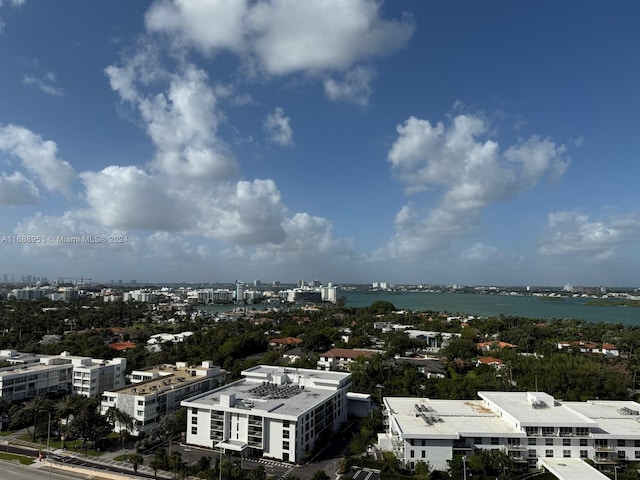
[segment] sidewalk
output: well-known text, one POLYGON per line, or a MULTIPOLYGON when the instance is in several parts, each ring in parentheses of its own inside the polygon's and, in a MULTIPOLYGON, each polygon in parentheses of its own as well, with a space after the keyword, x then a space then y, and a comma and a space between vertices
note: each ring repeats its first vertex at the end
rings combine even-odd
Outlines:
MULTIPOLYGON (((128 449, 123 451, 122 449, 105 452, 98 456, 87 455, 72 450, 52 449, 50 453, 51 457, 65 458, 72 459, 81 462, 88 462, 95 463, 109 467, 114 467, 126 470, 133 476, 134 474, 133 467, 129 462, 117 461, 114 459, 124 454, 130 454, 135 453, 135 450, 128 449)), ((33 450, 34 457, 37 457, 39 451, 47 454, 47 444, 43 443, 27 441, 22 439, 27 432, 26 429, 14 432, 4 437, 0 437, 0 441, 6 442, 10 445, 19 446, 33 450)), ((137 473, 154 475, 154 470, 145 465, 139 465, 137 473)), ((157 473, 157 478, 172 478, 172 473, 158 470, 157 473)), ((45 463, 40 464, 37 462, 33 465, 38 468, 45 463)), ((60 466, 73 466, 62 462, 60 466)))

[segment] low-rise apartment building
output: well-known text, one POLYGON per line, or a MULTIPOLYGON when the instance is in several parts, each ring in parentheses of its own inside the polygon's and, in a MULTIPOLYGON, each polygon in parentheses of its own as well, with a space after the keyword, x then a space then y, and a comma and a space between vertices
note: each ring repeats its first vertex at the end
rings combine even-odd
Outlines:
POLYGON ((370 358, 383 353, 383 351, 366 349, 357 349, 335 348, 321 354, 317 363, 317 367, 319 370, 332 371, 339 370, 344 371, 348 371, 351 363, 360 358, 370 358))
POLYGON ((610 468, 619 462, 640 461, 640 404, 630 401, 613 401, 559 402, 545 392, 478 392, 479 400, 441 400, 400 397, 383 399, 388 424, 386 432, 378 436, 379 448, 393 452, 402 463, 412 470, 419 461, 428 462, 434 469, 444 470, 454 455, 468 455, 478 449, 500 449, 524 466, 537 467, 540 459, 589 459, 599 468, 610 468))
POLYGON ((125 385, 126 358, 117 358, 110 360, 94 359, 90 357, 71 356, 68 352, 63 352, 59 355, 35 355, 20 353, 13 350, 0 351, 0 359, 10 362, 13 366, 0 368, 0 396, 8 402, 32 398, 38 395, 64 393, 73 393, 87 397, 92 397, 107 389, 116 388, 125 385))
POLYGON ((320 435, 324 432, 335 431, 347 418, 347 392, 351 384, 350 374, 344 373, 260 365, 242 371, 243 379, 184 401, 182 405, 188 407, 186 443, 195 446, 220 449, 250 456, 261 456, 289 462, 299 462, 305 453, 313 450, 320 435))
POLYGON ((133 371, 130 376, 132 384, 124 387, 102 392, 100 410, 103 415, 112 407, 130 415, 134 420, 134 428, 132 434, 148 433, 157 426, 163 416, 173 412, 179 407, 182 400, 202 392, 208 391, 225 382, 227 372, 209 361, 203 361, 201 365, 195 366, 188 366, 186 362, 178 362, 174 365, 161 365, 148 369, 133 371))

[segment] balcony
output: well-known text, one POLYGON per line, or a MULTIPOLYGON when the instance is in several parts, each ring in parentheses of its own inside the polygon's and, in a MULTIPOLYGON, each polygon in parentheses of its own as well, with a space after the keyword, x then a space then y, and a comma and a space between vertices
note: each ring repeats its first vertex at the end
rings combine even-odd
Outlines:
POLYGON ((524 445, 519 443, 517 444, 513 443, 515 444, 507 444, 506 448, 508 449, 506 450, 526 450, 528 447, 524 445))
POLYGON ((597 445, 597 444, 593 446, 594 450, 598 452, 612 452, 616 450, 617 449, 613 446, 609 445, 597 445))

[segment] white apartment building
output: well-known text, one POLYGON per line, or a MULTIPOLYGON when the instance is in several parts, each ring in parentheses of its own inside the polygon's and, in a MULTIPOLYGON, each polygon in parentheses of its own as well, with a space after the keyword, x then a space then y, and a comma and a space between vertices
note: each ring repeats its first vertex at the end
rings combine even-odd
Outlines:
POLYGON ((112 360, 104 360, 87 357, 72 356, 67 352, 63 352, 59 355, 47 356, 36 356, 20 353, 13 350, 0 351, 0 359, 9 361, 15 365, 0 369, 0 396, 8 402, 31 398, 49 393, 73 393, 87 397, 92 397, 106 389, 123 386, 125 382, 126 358, 116 358, 112 360))
POLYGON ((516 461, 535 469, 541 461, 559 459, 591 459, 598 468, 607 468, 624 461, 640 461, 640 404, 630 401, 560 402, 544 392, 478 392, 479 400, 440 400, 400 397, 383 399, 385 414, 388 420, 387 432, 377 435, 381 450, 392 451, 401 462, 412 470, 419 461, 428 462, 436 470, 447 470, 447 462, 455 455, 468 455, 477 449, 501 449, 516 461))
POLYGON ((325 431, 335 431, 347 418, 347 392, 351 383, 349 373, 343 373, 259 365, 243 371, 244 379, 183 401, 182 405, 188 407, 186 443, 195 446, 220 449, 252 456, 262 456, 289 462, 299 462, 305 452, 312 451, 320 434, 325 431))
POLYGON ((174 365, 160 365, 149 369, 133 371, 130 376, 132 384, 121 388, 103 392, 101 400, 100 412, 105 415, 110 407, 114 407, 132 416, 134 420, 134 429, 133 434, 147 433, 157 426, 163 416, 176 410, 183 399, 211 389, 226 381, 226 371, 208 361, 203 361, 201 365, 195 366, 188 366, 186 362, 178 362, 174 365))

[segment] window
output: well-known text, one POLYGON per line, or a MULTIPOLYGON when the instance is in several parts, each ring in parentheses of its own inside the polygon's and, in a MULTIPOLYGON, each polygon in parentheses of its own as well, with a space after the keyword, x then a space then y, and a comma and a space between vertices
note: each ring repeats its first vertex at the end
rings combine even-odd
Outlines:
POLYGON ((289 442, 287 441, 283 441, 283 442, 282 446, 283 450, 289 450, 289 442))
POLYGON ((634 445, 636 448, 640 447, 640 440, 634 440, 634 445))
POLYGON ((564 438, 562 442, 563 446, 569 446, 571 445, 571 441, 572 440, 564 438))
POLYGON ((415 452, 414 450, 410 450, 410 458, 414 458, 415 456, 415 452))
POLYGON ((625 447, 625 443, 626 443, 624 439, 618 439, 617 442, 617 446, 620 447, 625 447))
POLYGON ((195 435, 197 434, 197 426, 196 428, 195 426, 191 428, 191 433, 195 435))
POLYGON ((528 450, 528 457, 531 458, 535 458, 537 455, 537 453, 535 449, 532 449, 528 450))
POLYGON ((640 450, 636 450, 634 453, 635 460, 636 459, 640 459, 640 450))
POLYGON ((525 429, 527 437, 528 436, 538 435, 538 428, 536 427, 526 427, 525 429))
POLYGON ((586 450, 580 450, 580 458, 588 458, 588 451, 586 450))
POLYGON ((552 446, 554 445, 554 441, 553 438, 546 438, 545 441, 545 445, 548 446, 552 446))
POLYGON ((288 428, 289 426, 289 422, 288 420, 284 420, 283 422, 283 426, 284 428, 288 428))
POLYGON ((572 435, 572 428, 570 427, 560 427, 560 435, 563 436, 568 436, 572 435))
POLYGON ((475 437, 474 439, 474 443, 477 444, 482 444, 483 442, 483 441, 482 437, 475 437))
POLYGON ((498 445, 499 443, 499 438, 497 437, 491 437, 491 445, 498 445))
POLYGON ((424 450, 422 450, 421 453, 422 458, 426 458, 426 451, 424 450))
POLYGON ((571 456, 571 452, 572 451, 564 449, 566 450, 563 450, 563 457, 566 458, 570 458, 571 456))
POLYGON ((144 405, 144 401, 142 400, 138 400, 137 403, 138 406, 142 406, 144 405))
POLYGON ((190 409, 192 410, 192 414, 196 414, 198 413, 198 409, 196 408, 195 408, 190 409))
POLYGON ((623 450, 619 450, 617 453, 617 455, 618 459, 623 460, 626 458, 626 452, 623 450))
POLYGON ((583 436, 588 436, 589 434, 589 428, 585 427, 577 427, 576 430, 576 435, 583 436))
POLYGON ((283 438, 287 439, 291 438, 289 437, 290 433, 288 430, 284 430, 286 431, 283 431, 283 438))
POLYGON ((527 440, 528 445, 533 445, 534 447, 537 443, 536 438, 528 438, 527 440))
POLYGON ((142 410, 138 410, 136 413, 137 416, 142 416, 144 415, 144 411, 142 410))
POLYGON ((192 425, 197 425, 198 421, 198 417, 197 416, 193 416, 191 420, 192 425))
POLYGON ((554 427, 542 427, 542 435, 545 436, 550 436, 554 435, 554 427))
POLYGON ((580 446, 587 446, 588 444, 588 440, 586 439, 580 439, 579 444, 580 442, 580 446))
POLYGON ((552 449, 548 449, 546 450, 545 451, 545 456, 548 457, 553 457, 553 451, 552 449))

